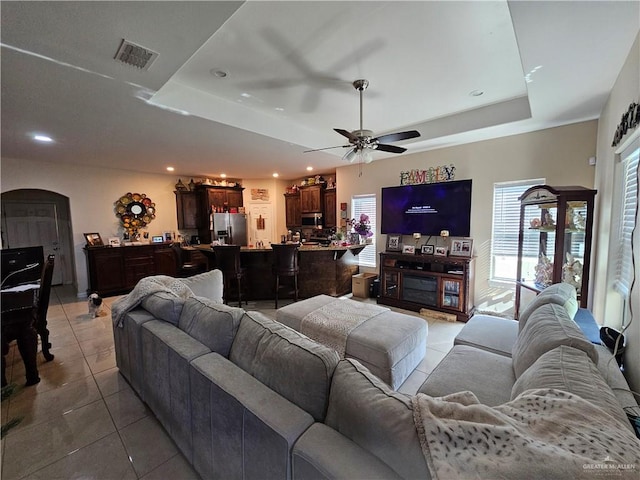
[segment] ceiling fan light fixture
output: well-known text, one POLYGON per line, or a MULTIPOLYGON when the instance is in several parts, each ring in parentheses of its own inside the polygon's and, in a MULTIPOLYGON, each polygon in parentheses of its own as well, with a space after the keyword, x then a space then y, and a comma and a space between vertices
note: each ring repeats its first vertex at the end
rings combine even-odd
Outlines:
POLYGON ((351 149, 343 156, 343 160, 345 160, 350 163, 352 163, 356 160, 357 156, 357 152, 355 149, 351 149))

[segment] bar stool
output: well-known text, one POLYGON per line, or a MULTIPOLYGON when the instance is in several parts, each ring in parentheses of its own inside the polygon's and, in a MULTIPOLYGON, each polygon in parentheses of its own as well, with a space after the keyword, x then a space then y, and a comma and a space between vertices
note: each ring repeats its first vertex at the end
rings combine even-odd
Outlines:
POLYGON ((242 280, 245 275, 245 269, 241 267, 240 258, 240 245, 217 245, 213 247, 217 268, 222 271, 223 275, 224 287, 223 295, 224 299, 224 303, 229 303, 229 293, 232 281, 236 281, 238 296, 238 306, 242 307, 242 280))
POLYGON ((278 309, 278 301, 280 285, 280 276, 293 277, 294 285, 294 298, 297 303, 298 299, 298 275, 299 271, 298 262, 298 244, 272 244, 273 254, 273 272, 276 278, 275 293, 275 308, 278 309))

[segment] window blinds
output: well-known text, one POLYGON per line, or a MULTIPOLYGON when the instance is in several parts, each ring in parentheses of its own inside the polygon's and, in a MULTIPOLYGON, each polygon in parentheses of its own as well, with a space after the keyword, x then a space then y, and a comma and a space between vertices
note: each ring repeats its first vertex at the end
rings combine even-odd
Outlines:
MULTIPOLYGON (((496 257, 516 257, 518 252, 519 223, 520 219, 520 203, 518 199, 528 188, 546 183, 544 179, 532 179, 524 181, 508 182, 502 182, 494 184, 491 251, 492 261, 492 279, 505 280, 515 280, 516 272, 514 268, 512 276, 505 278, 497 278, 493 268, 496 264, 496 257)), ((535 245, 535 250, 522 252, 526 256, 538 257, 537 242, 525 241, 524 245, 535 245)), ((531 219, 525 219, 526 226, 531 219)))
POLYGON ((376 198, 375 194, 368 194, 366 195, 358 195, 352 197, 352 218, 357 222, 363 213, 369 216, 371 224, 371 230, 373 233, 372 240, 372 244, 368 245, 362 250, 358 256, 359 266, 376 267, 376 250, 375 241, 377 228, 376 211, 376 198))
POLYGON ((640 153, 640 141, 636 140, 620 156, 623 168, 619 190, 621 194, 620 208, 617 215, 617 224, 616 267, 614 288, 625 297, 629 296, 634 274, 632 240, 637 218, 638 196, 638 168, 640 153))

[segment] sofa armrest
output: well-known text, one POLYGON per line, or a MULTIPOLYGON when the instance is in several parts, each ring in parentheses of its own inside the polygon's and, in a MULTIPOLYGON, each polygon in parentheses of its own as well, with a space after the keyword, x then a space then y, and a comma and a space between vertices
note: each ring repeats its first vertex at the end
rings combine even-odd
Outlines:
POLYGON ((335 430, 322 423, 315 423, 302 435, 294 445, 292 456, 293 479, 299 480, 318 479, 355 478, 378 479, 397 479, 401 478, 388 466, 378 458, 335 430))
POLYGON ((295 442, 314 422, 312 416, 281 396, 228 360, 215 352, 193 359, 190 372, 190 384, 192 404, 192 425, 194 452, 194 466, 203 478, 238 478, 238 472, 243 472, 243 478, 291 478, 291 450, 295 442))

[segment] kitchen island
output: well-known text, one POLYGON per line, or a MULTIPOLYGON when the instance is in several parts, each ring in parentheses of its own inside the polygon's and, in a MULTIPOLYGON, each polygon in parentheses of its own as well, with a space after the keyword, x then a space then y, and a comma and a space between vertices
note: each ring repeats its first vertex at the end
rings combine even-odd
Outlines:
MULTIPOLYGON (((300 298, 308 298, 321 294, 333 296, 340 296, 351 292, 352 275, 359 273, 358 259, 357 255, 366 247, 362 245, 338 246, 325 247, 314 245, 307 246, 303 244, 299 250, 299 266, 298 285, 300 298)), ((268 246, 263 248, 241 247, 241 264, 246 270, 243 297, 252 300, 275 299, 275 278, 272 272, 273 250, 268 246)), ((216 267, 215 255, 210 245, 201 245, 196 248, 208 257, 210 270, 216 267)), ((282 282, 293 279, 282 278, 282 282)))

